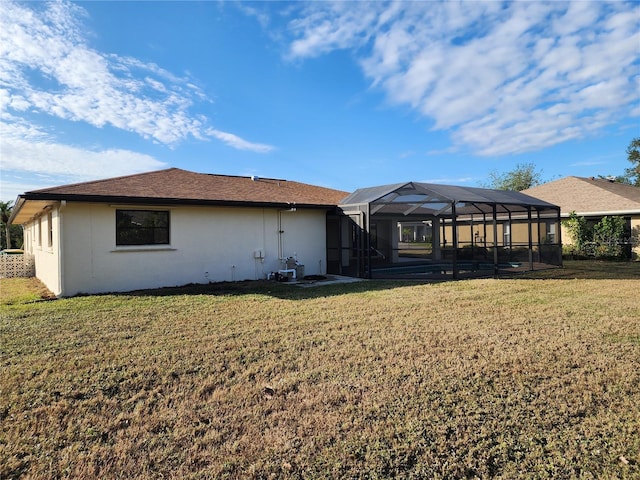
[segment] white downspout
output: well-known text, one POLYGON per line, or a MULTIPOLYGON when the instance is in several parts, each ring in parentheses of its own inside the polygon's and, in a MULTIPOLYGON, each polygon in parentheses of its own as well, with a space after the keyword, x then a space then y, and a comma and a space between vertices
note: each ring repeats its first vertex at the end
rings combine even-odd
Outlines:
POLYGON ((57 238, 58 244, 58 283, 60 292, 58 296, 64 296, 64 292, 65 290, 63 280, 64 282, 64 276, 63 271, 64 265, 63 256, 64 258, 63 229, 63 216, 62 211, 66 205, 66 200, 62 200, 59 205, 58 210, 58 234, 57 238))
POLYGON ((284 231, 282 229, 282 211, 278 209, 277 213, 278 217, 277 218, 278 240, 278 259, 280 262, 283 260, 284 254, 283 235, 284 231))

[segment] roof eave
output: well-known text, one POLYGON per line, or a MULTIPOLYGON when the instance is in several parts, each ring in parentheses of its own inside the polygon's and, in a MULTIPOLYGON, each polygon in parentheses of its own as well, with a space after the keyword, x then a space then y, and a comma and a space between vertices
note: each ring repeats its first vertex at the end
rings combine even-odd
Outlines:
POLYGON ((338 205, 331 203, 313 203, 285 202, 251 201, 227 200, 187 199, 177 198, 124 196, 86 195, 76 195, 32 192, 20 195, 22 202, 32 200, 37 201, 41 200, 56 201, 104 203, 134 205, 178 205, 201 206, 222 206, 245 207, 276 208, 293 208, 326 209, 334 208, 338 205))
POLYGON ((51 199, 43 199, 30 201, 21 195, 16 201, 15 207, 12 209, 12 213, 8 221, 9 224, 14 224, 23 225, 36 218, 44 212, 51 208, 56 204, 61 202, 51 199))
POLYGON ((23 195, 18 195, 12 209, 12 212, 7 222, 10 226, 13 222, 13 221, 19 213, 22 208, 23 203, 24 204, 25 200, 23 195))
MULTIPOLYGON (((609 216, 632 215, 640 215, 640 209, 632 209, 630 210, 611 210, 593 211, 575 212, 576 215, 585 217, 594 216, 609 216)), ((563 217, 570 217, 572 212, 568 213, 564 212, 560 215, 563 217)))

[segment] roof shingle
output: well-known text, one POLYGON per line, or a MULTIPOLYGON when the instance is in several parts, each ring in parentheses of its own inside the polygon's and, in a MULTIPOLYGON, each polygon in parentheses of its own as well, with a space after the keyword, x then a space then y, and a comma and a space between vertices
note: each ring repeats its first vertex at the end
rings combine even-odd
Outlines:
POLYGON ((170 168, 164 170, 42 189, 25 193, 24 199, 34 199, 51 198, 73 200, 74 198, 86 200, 93 198, 104 201, 111 198, 126 199, 144 199, 191 203, 270 204, 290 204, 314 206, 336 206, 348 193, 342 191, 285 180, 251 177, 231 176, 197 173, 175 168, 170 168))
POLYGON ((560 206, 563 214, 568 214, 573 211, 581 215, 614 213, 618 212, 640 213, 640 188, 634 186, 611 181, 606 179, 589 178, 571 176, 546 183, 523 191, 522 193, 539 198, 546 201, 560 206))

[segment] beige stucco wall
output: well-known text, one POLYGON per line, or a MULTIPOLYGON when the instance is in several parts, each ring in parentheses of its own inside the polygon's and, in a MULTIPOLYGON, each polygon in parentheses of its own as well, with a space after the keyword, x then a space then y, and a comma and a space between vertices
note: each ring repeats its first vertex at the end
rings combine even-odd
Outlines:
POLYGON ((631 225, 632 239, 634 242, 633 252, 635 253, 637 257, 640 257, 640 215, 631 218, 631 225))
MULTIPOLYGON (((62 253, 63 287, 53 292, 59 295, 68 296, 80 293, 94 293, 174 286, 188 284, 265 278, 267 273, 281 269, 280 257, 296 256, 305 267, 305 274, 322 274, 326 272, 326 213, 322 210, 302 210, 281 212, 276 209, 178 206, 164 208, 137 206, 117 206, 101 204, 85 204, 68 202, 63 211, 64 248, 62 253), (115 247, 115 216, 116 208, 170 210, 170 245, 159 246, 115 247), (262 251, 262 258, 256 258, 256 251, 262 251)), ((52 280, 48 275, 43 281, 51 288, 52 280)))
MULTIPOLYGON (((486 230, 482 223, 478 222, 474 224, 472 229, 470 223, 458 223, 458 239, 459 245, 464 245, 472 243, 472 235, 474 243, 481 245, 485 244, 489 247, 494 246, 493 224, 490 220, 486 226, 486 230), (477 231, 478 235, 474 235, 477 231)), ((513 244, 520 245, 528 245, 529 237, 529 228, 527 220, 515 219, 510 223, 511 240, 513 244)), ((532 240, 534 244, 543 243, 546 241, 546 225, 543 219, 540 224, 540 238, 538 230, 539 227, 537 222, 533 221, 531 225, 531 230, 532 240)), ((501 246, 505 245, 505 221, 499 220, 496 225, 497 237, 497 244, 501 246)), ((446 224, 444 228, 444 237, 447 241, 447 245, 450 245, 453 240, 452 224, 446 224)), ((556 231, 557 232, 558 224, 554 220, 556 231)))

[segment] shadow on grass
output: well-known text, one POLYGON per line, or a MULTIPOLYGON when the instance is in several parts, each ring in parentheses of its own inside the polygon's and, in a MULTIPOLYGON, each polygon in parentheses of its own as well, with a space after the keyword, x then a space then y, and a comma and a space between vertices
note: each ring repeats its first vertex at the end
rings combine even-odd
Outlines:
MULTIPOLYGON (((391 280, 367 280, 350 283, 324 284, 320 282, 312 287, 302 288, 296 285, 264 280, 214 283, 202 285, 197 284, 184 286, 120 293, 115 295, 140 296, 201 295, 267 295, 279 298, 294 300, 309 299, 385 290, 420 284, 428 284, 457 281, 452 279, 428 280, 408 280, 395 279, 391 280)), ((498 276, 498 279, 505 280, 517 279, 521 280, 542 279, 565 280, 579 279, 598 280, 622 280, 629 279, 640 280, 640 262, 570 261, 566 261, 563 268, 556 268, 498 276)))
POLYGON ((195 284, 178 287, 173 287, 117 293, 111 295, 134 296, 161 296, 194 295, 233 296, 252 295, 265 295, 283 299, 294 300, 310 299, 392 289, 407 285, 415 285, 416 281, 380 280, 367 280, 349 283, 319 283, 311 287, 303 288, 297 285, 265 280, 249 280, 234 282, 222 282, 207 284, 195 284))

